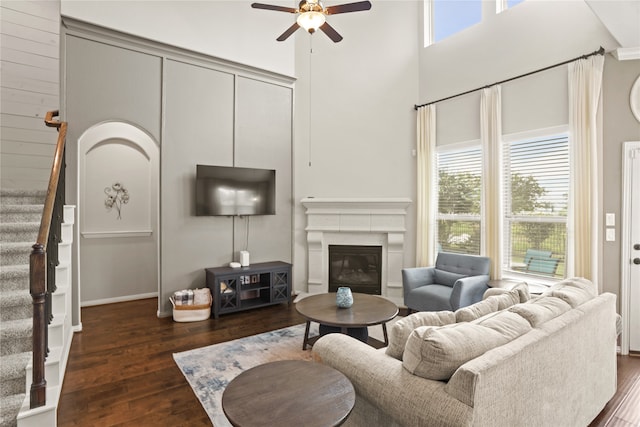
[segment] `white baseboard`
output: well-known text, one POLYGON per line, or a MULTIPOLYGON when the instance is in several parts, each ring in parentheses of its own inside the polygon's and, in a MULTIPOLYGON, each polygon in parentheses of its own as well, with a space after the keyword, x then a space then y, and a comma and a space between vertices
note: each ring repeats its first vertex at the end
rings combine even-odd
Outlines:
POLYGON ((141 294, 110 298, 96 300, 86 301, 81 302, 81 307, 86 307, 98 305, 102 305, 121 302, 139 300, 139 299, 158 298, 158 292, 153 292, 151 293, 141 294))

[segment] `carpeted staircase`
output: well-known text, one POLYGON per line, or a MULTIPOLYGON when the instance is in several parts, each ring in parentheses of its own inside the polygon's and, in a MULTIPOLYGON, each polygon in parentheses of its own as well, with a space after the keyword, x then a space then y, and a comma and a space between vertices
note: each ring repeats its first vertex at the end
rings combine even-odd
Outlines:
POLYGON ((29 292, 29 258, 31 247, 36 241, 46 193, 41 191, 0 190, 0 382, 2 386, 0 390, 0 426, 16 425, 16 418, 25 397, 26 389, 26 368, 31 360, 32 338, 32 299, 29 292))
POLYGON ((56 269, 56 284, 58 289, 52 296, 52 310, 54 318, 48 329, 50 351, 45 364, 45 372, 47 383, 47 405, 33 410, 29 410, 29 390, 31 382, 32 318, 33 311, 32 300, 29 290, 29 262, 32 246, 36 241, 42 215, 45 191, 28 191, 0 189, 0 404, 0 427, 42 425, 52 426, 56 423, 55 414, 72 336, 71 313, 70 268, 72 233, 74 208, 65 206, 62 236, 63 242, 58 245, 60 264, 56 269))

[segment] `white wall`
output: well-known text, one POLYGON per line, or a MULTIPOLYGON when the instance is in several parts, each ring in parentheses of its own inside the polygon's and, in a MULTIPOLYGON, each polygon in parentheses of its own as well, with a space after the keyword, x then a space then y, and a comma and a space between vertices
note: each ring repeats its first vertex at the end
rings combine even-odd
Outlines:
POLYGON ((287 75, 294 75, 294 53, 291 45, 276 42, 275 38, 290 25, 291 14, 260 10, 250 8, 251 1, 235 0, 189 1, 179 1, 147 0, 143 1, 103 0, 84 1, 70 0, 61 0, 61 9, 62 15, 149 39, 213 56, 287 75))
MULTIPOLYGON (((502 84, 502 127, 504 135, 512 134, 567 125, 568 121, 568 89, 567 66, 565 65, 502 84)), ((437 103, 436 126, 436 142, 438 146, 480 140, 480 90, 468 94, 437 103)))
POLYGON ((584 2, 572 0, 564 1, 528 0, 500 14, 487 17, 483 22, 420 51, 420 104, 481 87, 567 60, 596 50, 601 46, 608 51, 618 47, 617 43, 584 2))
MULTIPOLYGON (((415 160, 411 152, 415 144, 415 114, 413 106, 417 100, 418 62, 418 1, 374 1, 370 11, 331 16, 328 21, 344 38, 340 43, 332 43, 322 32, 310 36, 299 30, 296 34, 296 63, 295 158, 294 201, 296 209, 295 225, 294 274, 295 288, 306 291, 306 220, 300 200, 305 197, 408 197, 415 201, 415 160)), ((413 264, 415 241, 415 207, 411 206, 407 223, 410 227, 406 235, 405 264, 413 264)))
POLYGON ((2 40, 0 44, 0 55, 1 59, 0 78, 2 85, 0 92, 1 105, 0 130, 0 185, 4 188, 36 189, 45 190, 49 179, 57 135, 55 129, 45 127, 43 120, 47 111, 60 109, 59 42, 60 22, 58 1, 11 1, 3 0, 0 5, 0 26, 2 30, 2 40))
MULTIPOLYGON (((633 116, 630 106, 630 95, 632 86, 640 76, 640 60, 619 61, 608 55, 605 59, 603 85, 603 114, 604 148, 602 157, 603 167, 603 183, 605 190, 603 196, 603 203, 601 214, 614 213, 616 220, 616 240, 612 242, 603 242, 603 251, 602 268, 604 272, 603 286, 605 291, 620 294, 621 242, 622 198, 622 149, 624 141, 635 141, 640 140, 640 122, 633 116)), ((634 218, 633 221, 640 221, 640 218, 634 218)))

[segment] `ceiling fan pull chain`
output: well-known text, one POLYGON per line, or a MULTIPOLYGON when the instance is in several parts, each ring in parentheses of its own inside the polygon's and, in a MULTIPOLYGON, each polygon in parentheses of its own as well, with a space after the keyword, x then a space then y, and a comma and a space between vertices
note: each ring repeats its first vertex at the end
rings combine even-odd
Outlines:
POLYGON ((309 37, 310 41, 309 69, 308 75, 309 77, 309 105, 308 109, 309 113, 309 121, 308 126, 309 130, 308 139, 308 167, 312 166, 311 160, 312 142, 312 65, 313 43, 313 38, 311 33, 309 37))

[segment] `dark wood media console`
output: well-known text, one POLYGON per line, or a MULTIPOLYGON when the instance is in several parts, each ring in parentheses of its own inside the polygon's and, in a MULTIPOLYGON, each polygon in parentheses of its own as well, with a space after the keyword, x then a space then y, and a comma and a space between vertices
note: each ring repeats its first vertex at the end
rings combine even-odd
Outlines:
POLYGON ((291 264, 279 261, 273 262, 258 263, 245 267, 236 268, 226 267, 209 268, 205 269, 207 286, 210 290, 213 298, 212 311, 212 317, 217 318, 222 314, 234 312, 286 302, 290 304, 291 292, 291 264))

